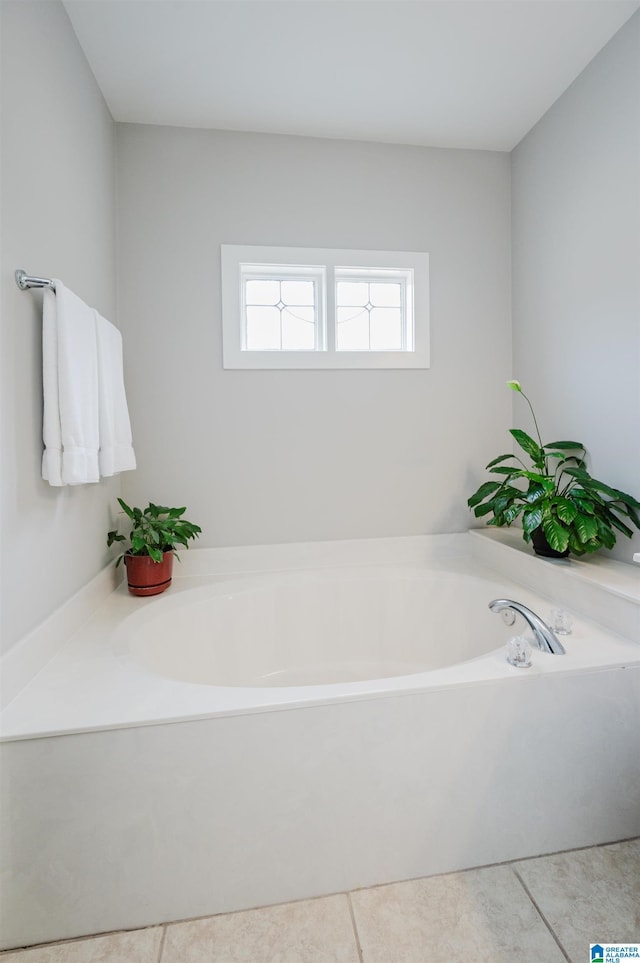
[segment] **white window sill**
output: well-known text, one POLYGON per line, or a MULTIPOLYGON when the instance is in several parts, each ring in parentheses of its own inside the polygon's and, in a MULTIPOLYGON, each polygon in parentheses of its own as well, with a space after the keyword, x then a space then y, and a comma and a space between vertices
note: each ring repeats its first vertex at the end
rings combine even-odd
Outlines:
POLYGON ((334 353, 326 352, 242 351, 232 352, 227 351, 224 365, 225 369, 277 370, 294 369, 306 370, 375 369, 425 369, 429 367, 429 359, 427 353, 413 352, 338 352, 334 353))

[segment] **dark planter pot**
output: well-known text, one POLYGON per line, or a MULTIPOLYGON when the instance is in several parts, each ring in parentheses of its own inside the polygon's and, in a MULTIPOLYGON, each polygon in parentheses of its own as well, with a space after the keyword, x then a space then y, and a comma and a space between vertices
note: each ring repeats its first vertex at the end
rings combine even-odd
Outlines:
POLYGON ((563 552, 559 552, 553 549, 549 544, 542 528, 538 526, 531 534, 534 551, 538 556, 549 558, 566 558, 569 554, 568 548, 563 552))
POLYGON ((136 596, 148 596, 160 594, 168 588, 172 581, 173 553, 169 551, 163 554, 162 562, 156 562, 148 556, 125 555, 124 560, 126 565, 129 592, 136 596))

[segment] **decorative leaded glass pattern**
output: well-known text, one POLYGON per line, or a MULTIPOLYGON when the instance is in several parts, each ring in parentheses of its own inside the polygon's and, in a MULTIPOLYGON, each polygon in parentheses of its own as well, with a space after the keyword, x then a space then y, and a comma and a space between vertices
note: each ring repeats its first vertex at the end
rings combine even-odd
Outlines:
POLYGON ((338 280, 336 284, 336 351, 397 351, 406 350, 405 322, 405 279, 373 280, 353 278, 349 280, 338 280))
POLYGON ((316 285, 314 280, 261 277, 253 277, 245 281, 246 332, 246 350, 316 350, 316 340, 317 310, 316 285))

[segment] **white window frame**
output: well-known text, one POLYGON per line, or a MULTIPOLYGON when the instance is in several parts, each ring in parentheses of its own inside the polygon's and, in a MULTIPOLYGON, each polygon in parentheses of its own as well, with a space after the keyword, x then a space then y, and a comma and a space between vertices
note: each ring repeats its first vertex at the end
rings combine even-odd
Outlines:
MULTIPOLYGON (((240 287, 240 310, 239 321, 240 325, 241 349, 244 353, 248 351, 256 353, 255 349, 248 349, 246 343, 246 326, 244 322, 246 315, 245 291, 245 282, 251 280, 273 279, 280 280, 303 280, 312 282, 314 286, 316 315, 315 332, 315 346, 311 349, 305 349, 304 354, 326 350, 326 316, 325 303, 326 271, 323 265, 277 264, 268 264, 260 262, 245 263, 238 264, 240 287)), ((271 354, 286 351, 290 353, 290 349, 276 348, 267 350, 271 354)))
POLYGON ((389 252, 334 249, 274 247, 223 244, 221 248, 223 367, 229 369, 423 369, 429 368, 429 255, 421 252, 389 252), (244 344, 246 334, 244 324, 244 281, 248 276, 247 266, 263 268, 273 275, 280 268, 284 275, 306 276, 306 271, 324 279, 317 289, 320 293, 317 318, 316 349, 300 351, 282 350, 247 350, 244 344), (349 271, 355 278, 367 273, 379 276, 389 272, 402 272, 405 282, 407 309, 413 308, 413 325, 402 350, 337 351, 335 329, 336 269, 341 273, 337 280, 345 280, 349 271))
MULTIPOLYGON (((374 283, 378 281, 393 281, 401 284, 401 308, 403 319, 401 335, 401 348, 393 350, 392 354, 413 352, 415 340, 415 321, 413 303, 413 291, 415 283, 414 277, 416 272, 411 268, 397 269, 365 268, 336 266, 333 270, 335 299, 337 304, 337 286, 340 281, 374 283)), ((356 353, 381 353, 376 349, 365 349, 356 353)), ((338 321, 336 316, 334 331, 337 330, 338 321)), ((336 349, 340 354, 345 353, 343 349, 336 349)))

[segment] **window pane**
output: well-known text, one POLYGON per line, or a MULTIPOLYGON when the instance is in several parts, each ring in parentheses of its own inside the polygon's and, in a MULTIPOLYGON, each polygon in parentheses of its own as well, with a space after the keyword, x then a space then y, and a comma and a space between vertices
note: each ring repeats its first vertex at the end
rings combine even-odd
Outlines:
POLYGON ((336 303, 338 307, 349 306, 364 306, 369 300, 369 287, 368 283, 339 281, 337 284, 336 303))
POLYGON ((397 282, 375 282, 370 284, 370 300, 373 305, 379 307, 400 307, 401 303, 401 284, 397 282))
POLYGON ((265 307, 247 306, 246 311, 247 318, 246 337, 246 350, 277 350, 281 348, 280 312, 276 307, 265 307))
POLYGON ((315 350, 315 327, 314 308, 302 306, 293 308, 285 308, 282 312, 282 350, 315 350))
POLYGON ((337 351, 369 350, 369 312, 364 309, 358 311, 352 307, 337 307, 336 312, 337 317, 336 334, 336 347, 337 351))
POLYGON ((281 288, 281 298, 284 303, 288 305, 314 305, 315 301, 314 292, 314 285, 312 281, 282 281, 281 288))
POLYGON ((280 282, 276 280, 246 280, 245 297, 246 304, 259 305, 274 305, 280 300, 280 282))
POLYGON ((402 345, 401 312, 399 308, 373 308, 371 312, 371 339, 370 344, 371 350, 400 350, 402 345))

